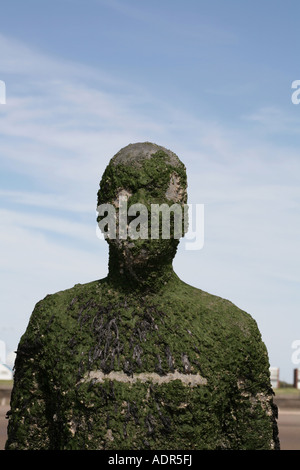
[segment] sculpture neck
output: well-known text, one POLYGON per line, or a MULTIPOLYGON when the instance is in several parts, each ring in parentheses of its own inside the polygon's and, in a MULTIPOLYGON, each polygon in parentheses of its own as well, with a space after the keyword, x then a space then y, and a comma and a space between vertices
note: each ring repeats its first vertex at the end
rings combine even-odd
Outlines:
POLYGON ((163 287, 176 277, 173 269, 172 260, 167 258, 152 260, 153 261, 146 260, 143 262, 133 262, 133 260, 127 257, 113 246, 110 245, 109 252, 109 270, 107 278, 109 283, 113 284, 115 288, 130 291, 146 291, 157 292, 163 287))

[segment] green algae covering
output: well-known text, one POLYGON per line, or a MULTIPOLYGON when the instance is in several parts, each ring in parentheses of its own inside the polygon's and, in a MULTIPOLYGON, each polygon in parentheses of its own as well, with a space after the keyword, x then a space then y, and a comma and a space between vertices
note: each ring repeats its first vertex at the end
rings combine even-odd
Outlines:
MULTIPOLYGON (((172 265, 179 240, 172 238, 168 240, 109 240, 109 271, 107 277, 48 296, 35 306, 26 331, 20 341, 17 353, 6 449, 26 449, 149 450, 279 449, 276 408, 270 383, 268 354, 255 321, 251 316, 228 301, 190 286, 180 280, 173 270, 172 265)), ((184 166, 175 154, 154 144, 132 144, 118 153, 110 162, 102 177, 97 203, 113 203, 121 192, 126 193, 129 205, 138 202, 146 204, 178 201, 185 204, 187 186, 184 166)))

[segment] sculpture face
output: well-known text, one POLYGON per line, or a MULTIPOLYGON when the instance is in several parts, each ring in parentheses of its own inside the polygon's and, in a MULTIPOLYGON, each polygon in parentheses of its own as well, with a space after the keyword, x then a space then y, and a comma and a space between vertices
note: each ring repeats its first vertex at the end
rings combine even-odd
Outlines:
MULTIPOLYGON (((154 144, 146 143, 130 145, 115 155, 107 167, 102 178, 98 195, 98 208, 104 204, 110 205, 116 217, 115 231, 111 230, 106 239, 110 247, 111 252, 117 257, 121 273, 124 268, 136 273, 146 267, 154 269, 159 264, 171 263, 176 253, 180 236, 184 236, 184 206, 187 200, 185 167, 175 154, 154 144)), ((98 222, 103 222, 104 210, 98 218, 98 222)))

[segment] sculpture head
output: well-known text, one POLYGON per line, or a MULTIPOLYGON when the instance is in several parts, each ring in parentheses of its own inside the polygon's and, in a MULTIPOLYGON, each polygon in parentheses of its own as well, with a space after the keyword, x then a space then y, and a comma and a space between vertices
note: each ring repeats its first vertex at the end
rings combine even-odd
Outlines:
POLYGON ((180 236, 183 236, 186 228, 184 208, 187 202, 187 183, 185 166, 173 152, 155 144, 147 142, 131 144, 119 151, 111 160, 102 177, 98 194, 98 219, 99 225, 109 245, 110 256, 109 263, 110 274, 126 278, 141 284, 151 284, 151 279, 170 272, 172 261, 176 253, 180 236))

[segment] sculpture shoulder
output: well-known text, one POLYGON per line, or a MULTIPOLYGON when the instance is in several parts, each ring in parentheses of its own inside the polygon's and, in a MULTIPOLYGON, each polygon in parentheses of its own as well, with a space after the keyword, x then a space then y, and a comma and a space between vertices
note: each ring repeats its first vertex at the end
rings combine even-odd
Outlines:
POLYGON ((62 327, 72 319, 72 312, 76 304, 78 310, 78 304, 84 304, 97 300, 101 302, 101 298, 104 294, 106 290, 105 279, 82 284, 77 284, 70 288, 47 295, 35 305, 28 324, 27 331, 31 330, 35 330, 42 334, 44 330, 49 328, 52 323, 61 324, 62 327))
POLYGON ((185 318, 189 318, 195 327, 206 328, 210 331, 215 331, 221 334, 222 331, 225 336, 238 334, 243 336, 255 338, 259 342, 261 337, 256 321, 251 314, 240 308, 231 301, 187 284, 182 282, 176 284, 176 288, 170 290, 164 294, 163 299, 164 304, 169 304, 172 309, 179 311, 181 310, 185 318))
POLYGON ((186 323, 186 318, 189 317, 189 327, 192 337, 199 338, 201 343, 206 345, 210 351, 215 350, 216 364, 226 367, 232 362, 238 364, 245 364, 258 374, 268 374, 268 355, 266 347, 264 343, 256 320, 251 314, 241 309, 231 301, 215 295, 206 292, 188 285, 182 285, 180 294, 178 289, 168 295, 174 297, 173 306, 177 305, 188 313, 182 321, 186 323), (182 307, 180 307, 179 296, 182 300, 182 307))
POLYGON ((172 289, 165 293, 164 297, 169 299, 169 300, 196 311, 200 313, 206 312, 212 315, 236 315, 251 320, 251 315, 240 308, 231 301, 216 295, 212 294, 181 281, 180 283, 177 283, 176 288, 172 289))

